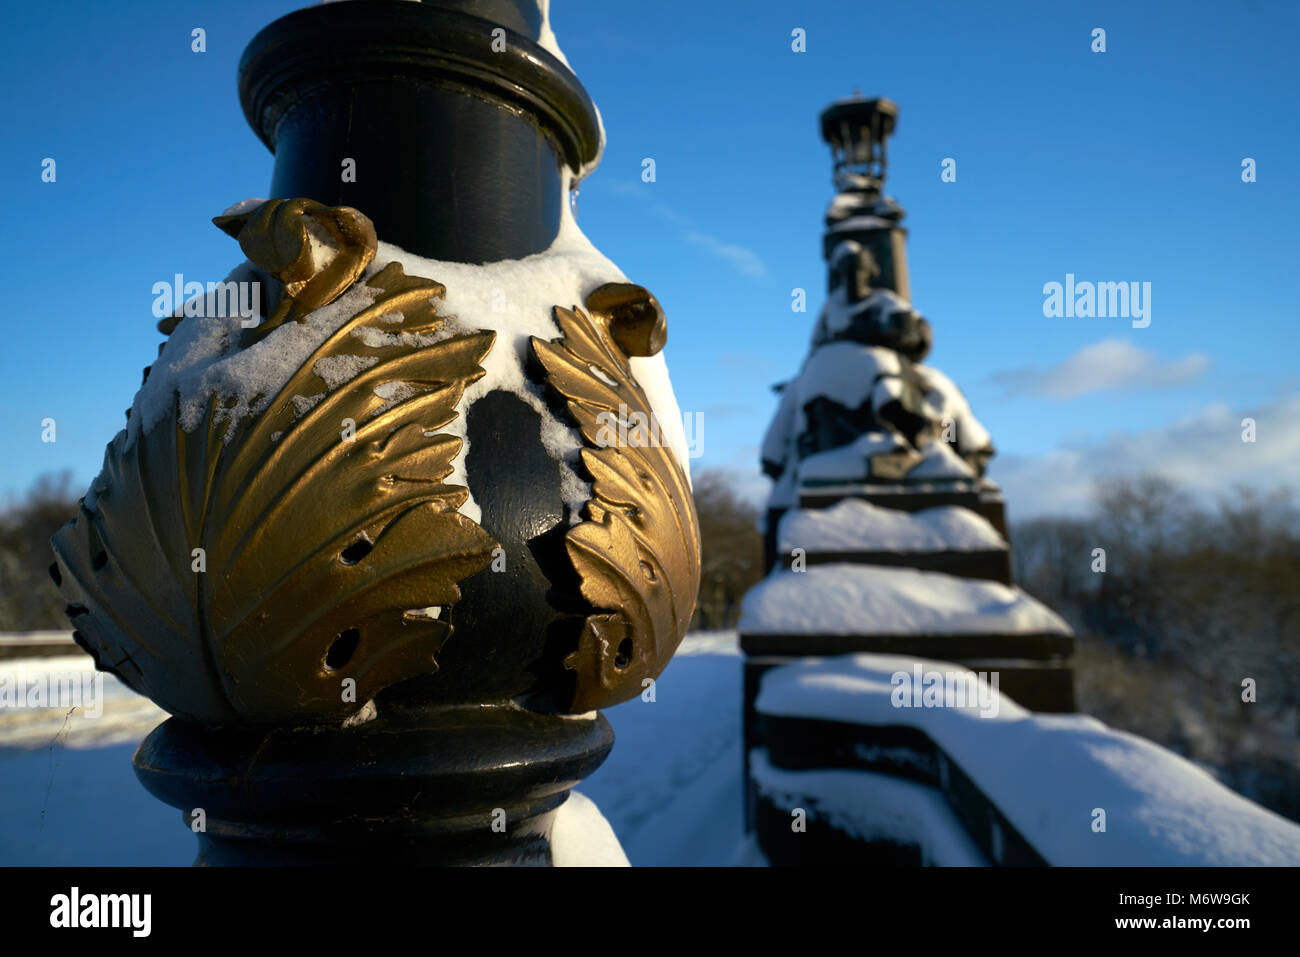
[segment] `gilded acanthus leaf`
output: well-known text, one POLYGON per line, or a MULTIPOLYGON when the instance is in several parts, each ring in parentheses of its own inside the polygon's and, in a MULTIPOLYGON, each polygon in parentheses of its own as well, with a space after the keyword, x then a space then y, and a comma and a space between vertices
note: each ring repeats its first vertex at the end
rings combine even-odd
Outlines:
POLYGON ((359 279, 376 254, 377 235, 370 219, 351 207, 329 207, 308 198, 270 200, 245 213, 215 217, 213 223, 237 240, 248 259, 283 284, 283 296, 273 313, 246 335, 246 342, 258 341, 286 321, 301 320, 310 312, 333 301, 359 279))
MULTIPOLYGON (((700 584, 700 546, 698 522, 687 476, 661 435, 646 393, 637 382, 611 326, 655 327, 654 322, 643 322, 647 309, 658 313, 658 304, 642 289, 621 284, 623 290, 600 289, 586 300, 595 317, 580 309, 555 308, 554 314, 563 336, 549 342, 533 337, 531 347, 547 373, 547 382, 563 396, 586 442, 581 459, 593 478, 593 498, 586 503, 582 521, 568 530, 565 547, 581 579, 581 593, 597 611, 586 618, 577 648, 564 663, 576 673, 576 693, 569 710, 577 712, 613 705, 642 693, 642 679, 657 677, 671 658, 689 626, 700 584), (626 288, 640 291, 629 299, 626 288), (598 308, 616 301, 616 309, 598 308)), ((658 334, 652 350, 662 347, 663 336, 658 334)), ((637 341, 651 342, 646 332, 637 341)))
POLYGON ((458 583, 488 564, 495 542, 481 527, 457 512, 468 490, 444 482, 462 441, 437 431, 453 420, 464 388, 484 374, 480 364, 495 338, 489 331, 414 346, 409 336, 434 334, 442 322, 429 299, 444 290, 391 264, 368 280, 377 298, 332 333, 258 414, 233 424, 222 414, 225 397, 214 395, 198 428, 188 433, 178 426, 178 411, 128 446, 123 432, 109 445, 96 499, 54 537, 57 574, 80 640, 100 663, 168 711, 207 723, 321 721, 345 717, 387 686, 436 670, 435 653, 451 631, 429 608, 451 604, 460 597, 458 583), (331 392, 315 371, 320 361, 338 358, 364 369, 331 392), (355 680, 355 694, 343 694, 346 678, 355 680))

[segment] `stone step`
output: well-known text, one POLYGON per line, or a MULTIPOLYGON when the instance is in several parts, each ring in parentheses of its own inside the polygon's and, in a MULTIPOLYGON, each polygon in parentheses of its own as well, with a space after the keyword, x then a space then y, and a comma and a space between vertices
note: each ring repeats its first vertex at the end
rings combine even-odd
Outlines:
POLYGON ((947 505, 966 507, 987 520, 1003 537, 1007 535, 1007 529, 1004 500, 1000 492, 994 490, 972 491, 922 491, 909 488, 905 485, 893 486, 838 484, 823 486, 805 485, 799 491, 799 508, 822 508, 831 506, 846 498, 856 498, 877 506, 912 511, 947 505))
MULTIPOLYGON (((1005 549, 982 551, 959 551, 953 550, 922 552, 854 551, 808 551, 804 557, 806 565, 851 563, 893 567, 907 567, 922 571, 938 572, 958 577, 994 581, 1009 585, 1013 582, 1009 551, 1005 549)), ((792 568, 794 557, 787 551, 783 562, 784 568, 792 568)))
POLYGON ((741 631, 739 644, 746 655, 793 657, 824 656, 860 653, 896 654, 945 661, 986 660, 990 659, 1061 662, 1069 659, 1074 653, 1075 641, 1072 635, 1052 632, 932 634, 878 634, 756 633, 741 631))
POLYGON ((937 572, 967 578, 976 578, 1012 584, 1011 567, 1007 539, 992 524, 969 509, 959 506, 938 506, 911 512, 901 509, 880 507, 860 499, 846 498, 826 508, 792 509, 781 515, 777 540, 784 567, 793 567, 800 558, 807 564, 857 563, 937 572))

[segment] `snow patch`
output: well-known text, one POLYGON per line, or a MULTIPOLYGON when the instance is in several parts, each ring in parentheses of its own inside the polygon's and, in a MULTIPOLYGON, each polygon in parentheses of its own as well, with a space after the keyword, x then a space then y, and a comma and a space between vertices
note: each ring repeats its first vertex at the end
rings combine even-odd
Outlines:
POLYGON ((940 506, 911 513, 879 506, 857 499, 844 499, 829 508, 793 510, 783 516, 779 528, 779 549, 785 553, 798 546, 810 552, 878 551, 899 552, 972 551, 1005 550, 1008 543, 987 520, 966 508, 955 506, 940 506))
POLYGON ((558 44, 557 39, 551 27, 549 17, 549 6, 550 0, 536 0, 542 16, 542 21, 539 33, 538 44, 567 67, 572 68, 558 44))
POLYGON ((739 631, 752 634, 866 634, 899 635, 1002 634, 1071 633, 1068 624, 1051 610, 1022 591, 997 582, 964 579, 940 573, 912 569, 836 563, 809 567, 806 571, 778 570, 745 594, 739 631))
POLYGON ((630 863, 614 831, 595 803, 577 790, 571 791, 567 799, 555 813, 551 837, 552 864, 557 867, 629 867, 630 863))
POLYGON ((223 211, 222 216, 227 216, 240 215, 255 209, 267 200, 263 198, 247 198, 234 204, 223 211))
POLYGON ((890 349, 842 340, 817 347, 809 355, 797 380, 788 387, 796 389, 799 409, 817 397, 825 397, 849 409, 855 409, 862 405, 871 394, 877 380, 882 376, 898 377, 902 372, 900 356, 890 349))
POLYGON ((937 419, 951 418, 956 425, 957 449, 963 453, 985 450, 992 447, 991 435, 974 415, 965 396, 946 374, 933 367, 917 363, 915 369, 930 387, 925 400, 937 410, 937 419))
MULTIPOLYGON (((539 32, 538 44, 572 71, 572 67, 559 45, 550 23, 549 14, 549 0, 538 0, 538 5, 543 18, 539 32)), ((579 170, 575 171, 572 183, 566 183, 563 195, 566 196, 598 166, 602 158, 606 143, 606 134, 599 108, 593 103, 597 120, 599 143, 596 156, 579 170)), ((572 203, 565 203, 566 210, 570 209, 572 203)))
POLYGON ((316 362, 313 368, 315 374, 324 381, 328 389, 333 391, 365 370, 378 364, 378 358, 373 356, 341 354, 323 357, 316 362))
POLYGON ((808 456, 788 471, 797 473, 797 481, 860 481, 871 474, 869 459, 876 454, 884 454, 907 450, 907 446, 892 435, 881 432, 866 432, 851 443, 808 456))
MULTIPOLYGON (((129 450, 135 442, 169 416, 179 396, 179 426, 189 433, 198 428, 214 395, 220 400, 219 420, 229 422, 228 438, 241 420, 264 411, 276 394, 304 362, 348 318, 372 304, 378 292, 359 282, 334 302, 309 314, 302 322, 286 322, 248 348, 239 349, 243 320, 239 317, 186 317, 176 326, 150 370, 148 379, 136 394, 126 430, 125 449, 129 450)), ((231 272, 225 281, 266 283, 271 280, 246 261, 231 272)), ((342 365, 326 363, 324 376, 332 376, 334 389, 351 377, 342 365)))
POLYGON ((922 445, 920 449, 922 460, 907 472, 906 481, 945 479, 977 479, 976 473, 969 464, 956 453, 948 442, 939 440, 930 440, 922 445))

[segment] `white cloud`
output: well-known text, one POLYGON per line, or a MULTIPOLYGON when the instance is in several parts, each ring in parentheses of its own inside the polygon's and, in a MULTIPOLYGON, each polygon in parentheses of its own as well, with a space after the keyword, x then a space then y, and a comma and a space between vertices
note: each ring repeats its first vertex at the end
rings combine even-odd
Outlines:
POLYGON ((687 231, 684 236, 687 241, 704 249, 716 256, 729 262, 745 275, 760 278, 766 275, 765 267, 759 256, 749 249, 725 242, 714 236, 693 231, 687 231))
POLYGON ((625 181, 614 181, 608 185, 612 191, 625 196, 634 196, 646 203, 652 212, 660 218, 680 228, 685 241, 702 249, 712 255, 729 263, 745 275, 761 279, 767 275, 765 265, 759 255, 751 249, 728 242, 716 236, 696 230, 689 219, 672 208, 648 196, 645 190, 625 181))
POLYGON ((1226 492, 1236 485, 1250 485, 1267 491, 1282 485, 1300 487, 1300 392, 1254 410, 1234 410, 1222 403, 1211 404, 1193 416, 1164 427, 1131 434, 1119 434, 1062 448, 1040 457, 997 456, 992 460, 989 476, 1002 485, 1012 521, 1039 515, 1081 514, 1091 506, 1095 478, 1156 472, 1193 491, 1211 495, 1226 492), (1242 419, 1252 417, 1256 424, 1256 442, 1242 442, 1242 419))
POLYGON ((1209 369, 1209 358, 1202 353, 1191 354, 1179 359, 1162 361, 1152 353, 1143 351, 1126 339, 1111 339, 1086 346, 1064 361, 1047 369, 1025 368, 995 373, 989 379, 1005 387, 1008 394, 1027 394, 1064 399, 1107 390, 1133 391, 1172 388, 1195 381, 1209 369))

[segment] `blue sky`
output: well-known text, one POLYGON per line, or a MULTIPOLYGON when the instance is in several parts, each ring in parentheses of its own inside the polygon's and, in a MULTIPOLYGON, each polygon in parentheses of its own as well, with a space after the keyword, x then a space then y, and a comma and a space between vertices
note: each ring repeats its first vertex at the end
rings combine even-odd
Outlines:
MULTIPOLYGON (((601 109, 609 140, 602 165, 582 186, 578 219, 590 238, 630 276, 654 291, 669 315, 668 359, 681 408, 704 414, 703 466, 732 468, 753 495, 761 492, 756 449, 775 404, 769 386, 797 372, 825 290, 819 231, 831 190, 829 152, 818 136, 817 112, 856 89, 900 103, 887 187, 907 211, 913 302, 935 327, 930 362, 962 387, 1000 449, 991 474, 1006 485, 1013 517, 1081 508, 1093 475, 1159 469, 1207 492, 1241 481, 1300 486, 1300 375, 1296 305, 1300 72, 1294 54, 1300 6, 1289 2, 1087 3, 606 3, 557 0, 551 22, 568 58, 601 109), (1077 279, 1152 283, 1152 324, 1140 330, 1121 319, 1047 319, 1042 310, 1044 282, 1077 279), (1240 419, 1258 420, 1258 443, 1240 442, 1240 419), (809 312, 790 311, 792 288, 808 289, 809 312), (957 182, 940 182, 943 158, 957 159, 957 182), (1257 161, 1257 183, 1241 182, 1242 158, 1257 161), (1093 28, 1106 29, 1106 53, 1091 52, 1093 28), (806 30, 807 52, 791 51, 792 29, 806 30), (657 181, 641 182, 643 158, 655 158, 657 181)), ((8 111, 0 157, 10 202, 3 243, 6 347, 0 355, 0 496, 21 492, 41 472, 66 468, 88 483, 158 347, 151 286, 174 275, 219 280, 239 258, 236 245, 208 221, 235 200, 267 194, 272 159, 245 124, 235 94, 235 64, 255 30, 303 3, 258 0, 96 3, 51 1, 11 9, 0 46, 8 111), (207 53, 190 52, 190 30, 207 29, 207 53), (57 159, 58 182, 41 182, 42 158, 57 159), (57 443, 40 442, 44 417, 57 419, 57 443)))

